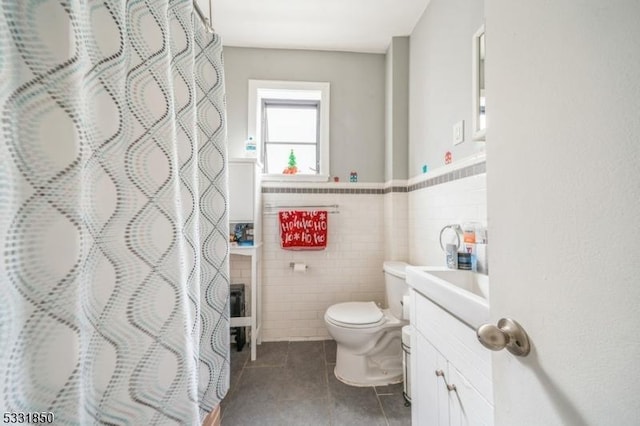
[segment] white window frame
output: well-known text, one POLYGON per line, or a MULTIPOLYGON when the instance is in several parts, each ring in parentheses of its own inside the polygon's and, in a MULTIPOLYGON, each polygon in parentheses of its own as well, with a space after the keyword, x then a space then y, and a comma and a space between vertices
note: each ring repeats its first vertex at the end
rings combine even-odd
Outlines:
POLYGON ((294 175, 278 174, 263 174, 263 180, 272 181, 292 181, 325 182, 329 180, 330 166, 330 140, 329 136, 330 126, 329 118, 330 94, 330 83, 323 82, 284 81, 264 80, 249 80, 248 101, 248 137, 253 137, 256 142, 258 159, 263 159, 262 145, 262 119, 261 112, 263 99, 277 99, 290 100, 311 99, 320 100, 319 152, 319 169, 318 174, 298 174, 294 175))

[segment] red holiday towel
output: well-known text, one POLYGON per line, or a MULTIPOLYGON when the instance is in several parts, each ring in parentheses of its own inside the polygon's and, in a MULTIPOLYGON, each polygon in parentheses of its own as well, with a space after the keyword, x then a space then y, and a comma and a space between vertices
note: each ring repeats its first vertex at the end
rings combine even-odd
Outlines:
POLYGON ((279 214, 281 245, 282 249, 295 250, 321 250, 327 247, 327 211, 281 211, 279 214))

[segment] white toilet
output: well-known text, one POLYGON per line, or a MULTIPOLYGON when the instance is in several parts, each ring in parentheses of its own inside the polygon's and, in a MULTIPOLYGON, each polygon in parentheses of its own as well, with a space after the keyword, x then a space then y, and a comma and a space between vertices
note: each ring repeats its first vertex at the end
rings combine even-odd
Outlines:
POLYGON ((388 261, 383 264, 385 279, 386 296, 388 309, 381 309, 373 302, 350 302, 335 304, 328 308, 325 314, 325 321, 329 333, 337 343, 337 353, 335 375, 341 381, 347 384, 357 386, 378 386, 402 382, 403 378, 401 336, 401 328, 408 323, 408 318, 403 319, 402 298, 408 294, 408 287, 405 281, 405 273, 406 263, 388 261))

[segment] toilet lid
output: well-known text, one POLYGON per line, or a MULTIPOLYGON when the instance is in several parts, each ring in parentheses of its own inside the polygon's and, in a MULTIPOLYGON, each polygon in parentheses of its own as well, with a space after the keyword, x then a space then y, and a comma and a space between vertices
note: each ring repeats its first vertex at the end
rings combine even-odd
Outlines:
POLYGON ((384 315, 374 302, 348 302, 336 304, 328 308, 326 315, 334 321, 345 324, 359 325, 374 324, 380 322, 384 317, 384 315))

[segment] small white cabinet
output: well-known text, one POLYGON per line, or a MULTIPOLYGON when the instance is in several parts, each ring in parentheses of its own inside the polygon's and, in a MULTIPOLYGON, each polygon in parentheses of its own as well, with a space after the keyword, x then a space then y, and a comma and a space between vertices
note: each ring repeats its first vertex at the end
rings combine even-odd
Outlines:
POLYGON ((434 426, 464 426, 493 425, 493 392, 491 378, 491 354, 477 342, 474 330, 415 290, 411 290, 413 307, 411 321, 415 331, 412 336, 412 371, 414 375, 411 379, 412 387, 412 424, 434 426))
POLYGON ((255 159, 232 159, 229 163, 229 217, 231 223, 238 222, 247 222, 254 223, 257 218, 257 213, 259 184, 259 165, 255 159))
POLYGON ((230 254, 250 257, 251 263, 251 274, 250 291, 248 295, 250 306, 248 315, 243 317, 232 317, 230 321, 230 327, 250 327, 251 361, 256 360, 256 346, 262 342, 260 337, 262 317, 261 296, 261 237, 262 233, 261 228, 262 216, 260 194, 260 163, 255 159, 229 159, 229 221, 231 233, 237 223, 248 223, 253 224, 253 245, 245 246, 231 245, 230 254))

